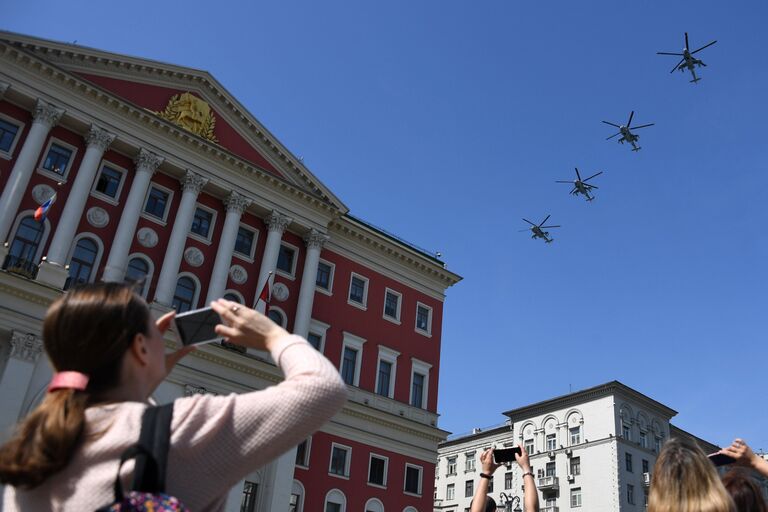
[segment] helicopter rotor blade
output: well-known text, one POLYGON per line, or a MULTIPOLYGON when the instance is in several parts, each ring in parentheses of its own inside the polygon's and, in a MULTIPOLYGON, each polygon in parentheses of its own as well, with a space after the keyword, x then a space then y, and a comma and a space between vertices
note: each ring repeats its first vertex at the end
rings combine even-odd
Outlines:
POLYGON ((548 219, 549 219, 551 215, 547 215, 547 217, 537 226, 541 227, 544 223, 545 224, 548 219))
POLYGON ((524 218, 521 220, 523 220, 528 223, 532 225, 532 226, 536 226, 536 224, 524 218))
POLYGON ((570 181, 558 181, 560 180, 556 181, 556 183, 562 183, 573 184, 573 181, 569 180, 570 181))
POLYGON ((632 127, 633 131, 634 130, 651 126, 655 125, 655 123, 651 123, 649 124, 632 127))
POLYGON ((546 229, 557 228, 562 227, 559 225, 554 225, 550 226, 539 226, 541 230, 542 229, 546 229))
POLYGON ((685 33, 685 48, 686 50, 689 49, 688 33, 686 31, 685 33))
POLYGON ((613 126, 617 128, 621 128, 621 126, 610 122, 605 121, 601 121, 604 123, 613 126))
POLYGON ((716 40, 692 52, 689 53, 694 54, 716 43, 717 42, 716 40))
POLYGON ((605 139, 608 140, 609 140, 619 135, 621 135, 621 132, 617 133, 605 139))
POLYGON ((678 56, 682 56, 685 55, 681 53, 663 52, 657 52, 657 55, 667 55, 678 56))
POLYGON ((584 183, 584 186, 587 190, 598 189, 600 188, 598 186, 584 183))
POLYGON ((577 176, 578 180, 581 181, 582 181, 582 179, 579 172, 578 168, 575 168, 575 169, 577 176))
POLYGON ((603 171, 601 171, 597 173, 581 181, 585 182, 603 173, 603 171))
POLYGON ((635 111, 631 111, 628 121, 626 124, 627 127, 629 128, 631 124, 633 118, 634 112, 635 111))
POLYGON ((677 70, 681 64, 686 60, 684 58, 680 60, 670 72, 670 74, 677 70))
POLYGON ((519 230, 517 231, 519 232, 529 232, 530 230, 530 228, 525 228, 527 229, 519 230))

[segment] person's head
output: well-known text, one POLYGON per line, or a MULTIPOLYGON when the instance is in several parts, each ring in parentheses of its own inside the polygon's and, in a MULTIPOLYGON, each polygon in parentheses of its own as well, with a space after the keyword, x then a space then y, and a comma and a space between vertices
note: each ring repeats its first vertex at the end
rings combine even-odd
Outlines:
POLYGON ((659 455, 654 467, 649 496, 648 512, 734 512, 734 505, 719 478, 714 466, 698 446, 678 438, 671 438, 664 446, 659 455))
MULTIPOLYGON (((488 496, 486 496, 486 498, 484 512, 496 512, 497 508, 497 505, 495 501, 492 497, 488 496)), ((474 500, 473 499, 470 503, 470 507, 471 509, 472 504, 474 500)))
POLYGON ((48 392, 41 404, 24 419, 12 440, 0 448, 0 482, 26 488, 35 487, 67 464, 81 436, 84 425, 84 411, 88 405, 109 400, 111 396, 121 396, 119 389, 130 381, 134 394, 145 394, 145 399, 162 380, 164 373, 164 347, 162 336, 152 320, 147 303, 128 286, 112 283, 102 283, 72 289, 54 302, 48 309, 43 324, 43 341, 45 350, 55 372, 71 371, 83 373, 89 378, 85 390, 59 389, 48 392))
POLYGON ((760 488, 748 470, 741 468, 734 468, 725 474, 722 480, 723 484, 735 503, 737 512, 768 512, 768 506, 765 501, 761 492, 760 488))

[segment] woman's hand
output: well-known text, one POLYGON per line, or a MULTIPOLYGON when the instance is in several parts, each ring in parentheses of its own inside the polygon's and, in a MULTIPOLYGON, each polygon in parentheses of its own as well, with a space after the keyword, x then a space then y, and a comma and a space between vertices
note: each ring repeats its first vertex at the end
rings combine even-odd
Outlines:
POLYGON ((497 468, 501 466, 501 464, 494 463, 493 458, 493 449, 491 448, 482 452, 480 456, 480 460, 481 464, 482 472, 489 475, 493 474, 497 468))
POLYGON ((223 324, 218 324, 215 329, 216 333, 226 338, 230 342, 260 350, 270 350, 271 345, 278 339, 288 334, 284 329, 276 324, 266 316, 253 309, 248 308, 237 303, 223 299, 211 302, 211 306, 221 317, 223 324))
POLYGON ((529 460, 529 455, 522 444, 518 443, 518 447, 520 448, 520 454, 515 453, 515 458, 517 462, 523 473, 530 472, 531 468, 529 460))
POLYGON ((731 446, 722 449, 719 453, 727 455, 735 459, 737 464, 744 466, 751 467, 755 466, 757 457, 749 446, 741 439, 736 438, 731 446))
MULTIPOLYGON (((187 347, 183 347, 176 351, 166 354, 165 361, 166 375, 168 375, 176 364, 186 355, 195 350, 195 346, 189 346, 187 347)), ((175 317, 176 313, 174 310, 161 316, 155 323, 160 333, 164 335, 170 326, 174 317, 175 317)))

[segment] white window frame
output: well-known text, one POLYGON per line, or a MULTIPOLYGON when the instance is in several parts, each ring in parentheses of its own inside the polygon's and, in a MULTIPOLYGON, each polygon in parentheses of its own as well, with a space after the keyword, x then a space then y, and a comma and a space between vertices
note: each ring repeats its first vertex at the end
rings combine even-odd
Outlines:
POLYGON ((457 474, 457 465, 458 455, 454 455, 446 457, 446 465, 447 463, 446 472, 446 476, 452 476, 457 474), (451 463, 453 466, 453 472, 451 472, 451 463), (453 463, 452 464, 450 459, 454 459, 453 463))
POLYGON ((552 432, 554 433, 549 433, 545 434, 545 446, 546 450, 544 451, 552 451, 556 450, 558 445, 557 440, 558 442, 557 437, 558 437, 556 432, 552 432), (550 440, 554 440, 551 446, 549 442, 550 440))
POLYGON ((352 447, 338 443, 332 441, 329 460, 328 473, 330 476, 347 480, 351 479, 350 478, 350 469, 352 454, 352 447), (347 450, 347 457, 345 458, 345 462, 344 475, 339 475, 332 472, 333 452, 334 448, 338 448, 347 450))
POLYGON ((386 396, 391 399, 394 399, 395 384, 397 372, 397 359, 400 355, 400 352, 391 349, 382 345, 378 346, 379 351, 376 372, 376 379, 374 392, 379 396, 383 395, 378 394, 379 382, 380 372, 379 374, 380 366, 382 361, 392 364, 388 393, 386 396))
POLYGON ((390 288, 386 287, 384 295, 384 303, 382 311, 382 316, 384 319, 397 325, 401 325, 401 314, 403 298, 403 294, 394 290, 390 288), (386 298, 388 293, 398 296, 398 301, 396 311, 396 318, 391 317, 386 314, 386 298))
POLYGON ((329 490, 324 499, 322 512, 325 512, 327 505, 331 499, 336 500, 333 502, 341 505, 341 512, 346 512, 347 502, 346 497, 342 491, 338 489, 334 488, 334 489, 329 490), (339 500, 342 503, 338 503, 339 500))
POLYGON ((641 447, 645 449, 649 448, 648 447, 648 436, 646 431, 642 430, 640 430, 638 438, 638 442, 641 447))
POLYGON ((140 217, 162 226, 167 226, 167 219, 173 200, 174 191, 166 187, 155 182, 150 182, 148 187, 142 204, 140 217), (166 206, 162 220, 161 219, 150 214, 145 211, 150 193, 153 187, 167 193, 168 197, 166 206))
POLYGON ((327 330, 330 328, 330 325, 315 319, 311 319, 308 331, 312 333, 320 336, 320 343, 319 352, 324 354, 324 349, 325 347, 327 330))
POLYGON ((411 402, 411 396, 413 388, 414 376, 415 373, 419 373, 425 375, 423 392, 424 394, 422 402, 423 404, 422 409, 427 410, 428 408, 429 394, 429 386, 430 372, 432 365, 412 357, 411 360, 412 363, 411 368, 411 376, 409 388, 408 402, 409 406, 411 402))
POLYGON ((377 498, 369 498, 366 502, 363 511, 375 510, 377 512, 384 512, 385 509, 383 503, 377 498))
POLYGON ((569 435, 569 442, 570 446, 575 446, 579 444, 581 444, 582 438, 582 430, 581 425, 578 425, 574 427, 569 427, 568 431, 569 435), (574 435, 572 431, 572 430, 577 429, 578 429, 578 442, 574 444, 573 439, 574 435))
POLYGON ((294 252, 294 259, 293 257, 291 272, 287 273, 281 269, 277 268, 277 261, 275 268, 275 273, 284 277, 290 280, 295 280, 297 264, 299 258, 300 252, 298 247, 290 243, 285 241, 281 241, 280 246, 284 246, 293 250, 294 252))
MULTIPOLYGON (((330 267, 329 280, 329 288, 325 289, 319 286, 315 285, 315 290, 328 296, 332 296, 333 285, 336 265, 330 261, 320 258, 319 262, 327 265, 330 267)), ((317 279, 315 275, 315 282, 317 279)))
POLYGON ((312 440, 312 436, 308 436, 305 440, 307 443, 305 463, 305 465, 295 464, 295 467, 303 469, 309 469, 310 461, 311 450, 312 440))
POLYGON ((446 485, 446 501, 455 501, 455 482, 453 482, 446 485), (453 491, 451 492, 448 491, 453 491))
POLYGON ((347 296, 347 303, 366 312, 367 308, 367 301, 369 289, 369 279, 362 275, 355 272, 351 272, 350 277, 347 296), (354 276, 364 281, 363 299, 363 303, 361 304, 351 299, 351 289, 353 278, 354 276))
POLYGON ((416 317, 414 321, 414 328, 416 332, 425 336, 430 337, 432 336, 433 309, 433 308, 425 304, 417 301, 416 310, 416 317), (418 308, 421 306, 428 310, 428 330, 423 330, 418 327, 418 308))
POLYGON ((234 245, 232 252, 233 256, 250 263, 253 263, 255 260, 255 253, 257 245, 259 233, 259 230, 249 225, 240 222, 238 228, 238 229, 243 228, 253 233, 254 235, 250 255, 245 255, 234 250, 234 245))
POLYGON ((387 489, 388 479, 388 470, 389 458, 374 452, 369 452, 369 458, 368 473, 366 476, 367 485, 378 488, 383 489, 387 489), (384 480, 383 485, 369 482, 370 477, 371 465, 373 456, 374 457, 385 460, 384 467, 384 480))
POLYGON ((192 279, 196 286, 196 288, 191 306, 191 310, 197 309, 201 290, 201 282, 197 276, 190 272, 182 272, 177 275, 175 280, 174 285, 173 295, 175 296, 175 292, 177 285, 179 279, 183 277, 188 277, 192 279))
POLYGON ((242 293, 234 289, 227 289, 223 292, 222 296, 229 294, 236 295, 239 299, 239 303, 243 305, 246 305, 245 299, 242 293))
POLYGON ((582 507, 582 491, 581 486, 577 488, 572 488, 570 491, 570 504, 569 502, 571 508, 578 508, 582 507), (577 504, 574 504, 574 498, 577 497, 577 504))
POLYGON ((476 472, 476 462, 475 457, 477 451, 465 452, 465 473, 470 472, 476 472))
MULTIPOLYGON (((51 225, 50 220, 46 217, 44 220, 43 233, 41 234, 40 241, 37 248, 34 261, 38 263, 41 261, 43 249, 51 232, 51 225)), ((36 210, 24 210, 18 214, 15 220, 8 239, 8 250, 10 250, 13 241, 16 237, 21 221, 26 217, 33 217, 36 210)))
POLYGON ((295 494, 299 496, 299 505, 296 512, 303 512, 304 508, 304 502, 306 493, 303 484, 298 480, 294 478, 292 486, 291 494, 295 494))
POLYGON ((105 159, 101 161, 90 191, 90 195, 112 205, 118 205, 122 190, 126 180, 128 170, 105 159), (103 170, 105 166, 110 168, 118 172, 122 175, 114 198, 96 190, 96 187, 103 170))
POLYGON ((192 224, 190 224, 187 234, 188 237, 194 239, 208 245, 212 244, 211 243, 215 225, 217 218, 218 212, 214 209, 208 206, 198 202, 196 202, 195 209, 195 213, 198 208, 202 210, 206 211, 212 214, 209 229, 208 236, 204 237, 198 234, 191 231, 192 224))
POLYGON ((72 242, 66 261, 68 267, 71 262, 75 249, 79 241, 84 238, 89 238, 97 244, 97 253, 95 257, 91 274, 89 277, 89 283, 93 283, 97 276, 104 250, 104 245, 99 236, 91 232, 83 232, 76 235, 72 242))
POLYGON ((277 306, 273 306, 272 304, 269 304, 269 310, 270 312, 274 310, 280 313, 283 319, 282 325, 280 326, 285 329, 287 328, 288 320, 288 318, 286 312, 281 308, 277 306))
POLYGON ((535 451, 535 440, 531 438, 528 438, 523 440, 523 445, 525 449, 529 456, 534 455, 535 451), (528 448, 529 447, 532 449, 528 450, 528 448))
POLYGON ((0 158, 8 160, 12 159, 15 150, 18 142, 20 139, 26 124, 10 116, 0 112, 0 119, 2 119, 10 124, 17 126, 18 130, 12 142, 8 152, 0 150, 0 158))
POLYGON ((343 339, 339 369, 341 373, 343 366, 345 349, 348 347, 357 351, 355 366, 355 373, 353 383, 354 387, 359 387, 359 382, 361 371, 361 367, 363 351, 363 347, 367 340, 363 338, 345 331, 343 331, 343 339))
POLYGON ((127 256, 126 262, 126 269, 123 275, 123 279, 125 279, 125 275, 127 272, 127 266, 130 261, 135 258, 141 259, 148 264, 148 268, 149 270, 145 279, 144 286, 141 293, 142 297, 146 298, 149 290, 150 284, 154 274, 154 263, 150 257, 142 253, 132 253, 127 256))
POLYGON ((48 141, 43 152, 41 154, 37 167, 36 172, 44 176, 57 182, 66 183, 71 172, 74 162, 76 159, 78 148, 55 137, 51 136, 48 141), (50 149, 53 144, 56 144, 72 151, 64 176, 48 170, 43 167, 45 160, 50 149))
POLYGON ((423 493, 423 467, 421 466, 409 463, 405 463, 404 477, 403 484, 403 493, 410 496, 414 496, 421 497, 423 493), (408 467, 416 468, 419 472, 418 491, 416 494, 406 491, 407 473, 408 467))

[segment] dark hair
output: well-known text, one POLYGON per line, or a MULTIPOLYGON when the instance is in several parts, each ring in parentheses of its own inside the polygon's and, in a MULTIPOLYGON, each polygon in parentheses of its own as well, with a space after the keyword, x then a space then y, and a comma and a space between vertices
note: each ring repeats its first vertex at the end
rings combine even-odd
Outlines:
MULTIPOLYGON (((485 507, 485 512, 495 512, 497 509, 497 505, 495 501, 492 497, 488 496, 486 496, 485 507)), ((474 501, 474 498, 470 503, 470 508, 471 508, 474 501)))
POLYGON ((749 472, 742 468, 734 468, 724 475, 722 480, 725 487, 733 499, 736 505, 737 512, 768 512, 768 506, 763 497, 760 489, 755 480, 749 472))
POLYGON ((62 389, 47 393, 41 404, 18 425, 14 437, 0 448, 0 483, 26 488, 34 488, 67 465, 83 433, 86 406, 103 401, 103 394, 119 384, 121 363, 136 334, 149 334, 150 313, 146 302, 129 286, 113 283, 100 283, 72 289, 54 302, 48 309, 43 324, 43 340, 46 353, 55 371, 78 371, 90 377, 86 390, 62 389))

